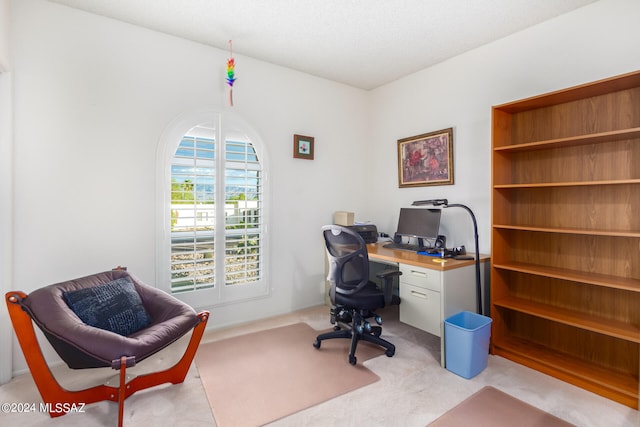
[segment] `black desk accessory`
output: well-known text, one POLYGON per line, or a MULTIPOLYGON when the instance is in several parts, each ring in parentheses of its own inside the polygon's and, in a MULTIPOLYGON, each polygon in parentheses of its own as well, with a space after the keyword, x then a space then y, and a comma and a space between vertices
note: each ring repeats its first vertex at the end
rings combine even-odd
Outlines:
POLYGON ((415 201, 411 204, 414 206, 428 205, 437 206, 442 206, 443 208, 458 207, 465 209, 470 215, 472 219, 474 228, 475 259, 476 275, 477 310, 478 314, 483 314, 482 305, 482 292, 481 285, 480 262, 480 258, 478 242, 478 230, 476 218, 471 209, 465 205, 461 204, 449 204, 447 199, 431 199, 429 200, 415 201))

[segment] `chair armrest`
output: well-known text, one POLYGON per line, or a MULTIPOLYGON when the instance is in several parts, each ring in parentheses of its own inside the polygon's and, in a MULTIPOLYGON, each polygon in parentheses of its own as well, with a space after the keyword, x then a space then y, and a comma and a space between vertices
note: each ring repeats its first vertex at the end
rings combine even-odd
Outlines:
POLYGON ((381 279, 387 280, 386 278, 390 276, 392 276, 390 277, 402 275, 402 272, 398 270, 387 270, 383 272, 376 275, 376 277, 380 278, 381 279))
POLYGON ((393 289, 392 282, 394 277, 402 275, 402 272, 398 270, 387 270, 376 275, 376 277, 384 281, 383 287, 384 293, 385 306, 390 305, 393 300, 393 289))

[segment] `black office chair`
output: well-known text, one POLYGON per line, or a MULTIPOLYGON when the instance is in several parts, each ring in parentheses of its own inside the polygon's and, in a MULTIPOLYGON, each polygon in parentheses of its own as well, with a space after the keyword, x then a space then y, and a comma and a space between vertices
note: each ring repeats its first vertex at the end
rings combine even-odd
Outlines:
POLYGON ((331 312, 331 323, 335 325, 334 331, 318 335, 313 345, 319 350, 322 340, 337 338, 351 339, 349 362, 354 366, 357 362, 355 352, 359 340, 364 340, 384 347, 389 358, 395 354, 395 345, 379 337, 383 328, 379 326, 371 326, 367 319, 373 317, 378 325, 382 325, 382 318, 373 311, 389 305, 401 303, 399 297, 393 294, 393 276, 399 276, 402 272, 395 270, 388 270, 375 276, 383 280, 383 288, 379 289, 375 282, 369 281, 369 265, 366 244, 360 235, 348 228, 335 225, 322 227, 330 267, 327 279, 331 282, 330 295, 332 305, 331 312))

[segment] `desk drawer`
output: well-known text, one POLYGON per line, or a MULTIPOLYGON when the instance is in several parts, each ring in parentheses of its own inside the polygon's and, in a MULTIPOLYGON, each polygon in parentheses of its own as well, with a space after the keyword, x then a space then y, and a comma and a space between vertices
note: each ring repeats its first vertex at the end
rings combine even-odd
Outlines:
POLYGON ((441 336, 441 324, 440 293, 406 284, 407 283, 400 283, 400 294, 401 300, 399 318, 401 322, 408 324, 437 336, 441 336))
POLYGON ((442 271, 435 270, 404 264, 400 264, 399 268, 402 273, 399 279, 401 283, 404 283, 438 292, 441 292, 441 285, 442 271))

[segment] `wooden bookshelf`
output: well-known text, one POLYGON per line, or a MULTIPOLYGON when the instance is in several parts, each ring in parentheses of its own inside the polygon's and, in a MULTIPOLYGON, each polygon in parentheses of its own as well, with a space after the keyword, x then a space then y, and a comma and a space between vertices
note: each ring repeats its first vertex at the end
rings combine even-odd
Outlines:
POLYGON ((639 405, 640 321, 640 71, 494 107, 492 111, 492 257, 491 280, 492 352, 637 409, 639 405))

